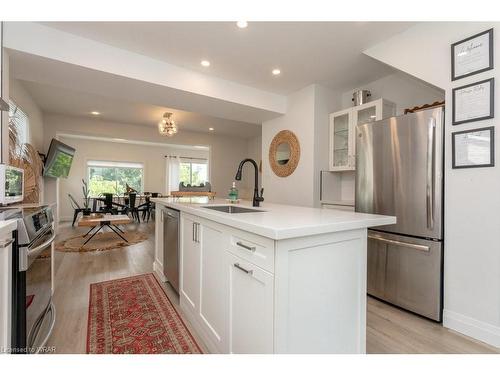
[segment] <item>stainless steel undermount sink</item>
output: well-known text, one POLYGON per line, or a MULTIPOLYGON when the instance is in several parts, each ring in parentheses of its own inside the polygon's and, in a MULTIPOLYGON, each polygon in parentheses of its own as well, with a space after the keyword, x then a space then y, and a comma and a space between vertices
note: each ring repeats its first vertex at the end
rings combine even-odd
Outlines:
POLYGON ((228 205, 221 205, 215 206, 202 206, 202 208, 204 208, 231 214, 242 213, 262 212, 266 212, 263 210, 255 209, 251 208, 247 208, 238 206, 228 205))

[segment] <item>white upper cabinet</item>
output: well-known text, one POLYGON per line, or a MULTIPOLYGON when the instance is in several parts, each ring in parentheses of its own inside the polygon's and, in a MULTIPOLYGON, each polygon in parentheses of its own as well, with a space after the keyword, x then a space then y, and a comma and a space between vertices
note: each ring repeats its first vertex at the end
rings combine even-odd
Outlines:
POLYGON ((356 142, 355 137, 355 130, 357 125, 390 117, 395 115, 395 104, 384 99, 379 99, 374 101, 330 114, 329 163, 329 167, 330 171, 351 171, 355 170, 355 146, 356 142))
POLYGON ((355 166, 351 166, 351 162, 350 157, 353 152, 352 148, 354 132, 351 130, 353 121, 352 118, 353 116, 352 109, 341 111, 330 115, 330 170, 353 170, 355 166))

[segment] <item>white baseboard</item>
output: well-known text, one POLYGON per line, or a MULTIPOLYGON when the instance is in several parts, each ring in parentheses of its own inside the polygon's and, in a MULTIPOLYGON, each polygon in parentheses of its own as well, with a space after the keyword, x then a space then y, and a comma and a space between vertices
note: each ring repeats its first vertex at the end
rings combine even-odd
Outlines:
POLYGON ((153 269, 162 282, 166 282, 167 280, 163 273, 163 265, 156 260, 155 260, 153 264, 153 269))
POLYGON ((451 329, 498 348, 500 348, 500 327, 486 323, 464 315, 447 310, 443 310, 443 326, 447 328, 451 329))

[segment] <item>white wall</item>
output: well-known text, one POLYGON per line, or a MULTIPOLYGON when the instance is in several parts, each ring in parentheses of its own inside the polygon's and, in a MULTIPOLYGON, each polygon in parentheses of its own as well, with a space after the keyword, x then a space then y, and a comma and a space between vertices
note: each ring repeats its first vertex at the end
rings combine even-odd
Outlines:
MULTIPOLYGON (((9 116, 8 111, 4 111, 0 113, 1 117, 1 157, 3 162, 7 163, 9 158, 9 129, 8 124, 9 116)), ((2 48, 2 53, 0 59, 1 63, 2 71, 0 83, 2 97, 8 104, 9 94, 9 62, 8 53, 2 48)))
POLYGON ((371 91, 372 96, 369 100, 374 100, 380 98, 384 98, 396 104, 396 115, 403 115, 404 109, 444 100, 444 91, 440 89, 407 74, 403 72, 397 72, 392 74, 371 82, 365 84, 347 91, 342 94, 342 109, 351 107, 353 106, 352 97, 352 93, 357 90, 366 89, 371 91))
POLYGON ((314 95, 315 91, 314 84, 288 96, 288 108, 286 114, 278 118, 263 123, 262 128, 263 181, 263 186, 265 190, 265 198, 268 202, 308 206, 314 205, 314 134, 314 95), (289 130, 295 133, 299 141, 301 152, 299 163, 293 174, 287 177, 279 177, 274 174, 269 164, 268 151, 273 138, 280 130, 289 130))
POLYGON ((333 91, 319 85, 311 85, 292 94, 287 98, 288 104, 287 114, 262 124, 263 184, 265 191, 265 199, 270 202, 306 206, 317 206, 319 202, 319 170, 327 168, 328 158, 328 113, 339 105, 340 97, 333 91), (287 177, 279 177, 274 174, 269 164, 268 151, 273 138, 280 130, 290 130, 298 137, 301 153, 299 164, 293 174, 287 177))
MULTIPOLYGON (((248 139, 248 157, 254 159, 260 167, 262 160, 262 135, 248 139)), ((249 193, 253 195, 253 185, 254 187, 253 173, 254 173, 250 166, 244 166, 244 173, 250 173, 247 177, 249 193), (248 169, 248 171, 245 170, 248 169)), ((262 185, 262 173, 259 169, 259 192, 262 185)))
POLYGON ((138 162, 144 164, 144 191, 165 193, 166 170, 165 165, 165 155, 177 155, 189 157, 208 158, 210 151, 181 149, 173 147, 169 148, 162 146, 128 144, 81 139, 70 137, 59 137, 61 141, 73 147, 77 150, 75 156, 68 178, 59 180, 59 203, 60 201, 59 214, 61 220, 67 220, 72 219, 73 211, 68 199, 68 193, 72 194, 76 199, 80 200, 82 193, 82 179, 87 180, 87 161, 92 160, 117 161, 130 162, 138 162))
POLYGON ((36 104, 31 96, 20 81, 11 77, 9 84, 9 93, 10 99, 14 101, 28 116, 29 122, 28 139, 28 143, 32 144, 37 150, 42 151, 44 143, 43 136, 43 115, 41 110, 37 104, 36 104))
MULTIPOLYGON (((140 141, 170 144, 185 145, 202 145, 210 147, 210 177, 213 190, 217 192, 217 196, 224 198, 232 184, 239 162, 249 156, 248 143, 247 139, 235 137, 229 137, 220 135, 181 131, 174 138, 166 138, 159 135, 156 127, 152 127, 110 122, 89 118, 68 116, 56 114, 44 114, 44 153, 48 150, 50 140, 58 134, 64 133, 111 138, 119 138, 140 141)), ((242 181, 236 183, 242 197, 247 198, 251 197, 253 186, 253 176, 248 173, 244 173, 242 181)), ((45 178, 45 202, 55 202, 57 197, 55 179, 45 178)), ((119 143, 113 143, 112 149, 116 150, 124 145, 119 143)), ((156 149, 152 148, 145 151, 149 153, 158 153, 156 149)), ((120 158, 122 154, 117 154, 120 158)))
POLYGON ((318 207, 320 206, 320 171, 329 169, 329 121, 329 114, 334 111, 339 107, 341 100, 341 95, 337 92, 319 85, 316 85, 314 118, 315 124, 314 166, 314 205, 318 207))
MULTIPOLYGON (((451 132, 487 126, 496 126, 497 119, 488 120, 455 126, 451 124, 451 102, 452 88, 492 77, 500 81, 500 50, 496 42, 494 61, 498 68, 453 82, 451 80, 450 44, 490 28, 495 27, 495 41, 500 30, 500 23, 421 23, 398 35, 365 51, 370 56, 425 81, 446 91, 445 136, 445 243, 444 282, 444 325, 448 327, 500 347, 500 219, 498 212, 500 205, 500 170, 498 166, 491 168, 451 169, 451 132)), ((496 84, 495 103, 496 109, 500 108, 500 98, 496 84)), ((496 129, 495 136, 497 145, 500 138, 500 130, 496 129)))

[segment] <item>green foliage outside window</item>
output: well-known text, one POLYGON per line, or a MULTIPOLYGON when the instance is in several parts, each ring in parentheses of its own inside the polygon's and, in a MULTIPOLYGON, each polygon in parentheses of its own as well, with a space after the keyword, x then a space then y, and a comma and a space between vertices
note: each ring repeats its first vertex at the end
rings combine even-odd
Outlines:
POLYGON ((184 183, 186 185, 190 184, 192 186, 197 186, 208 181, 208 176, 207 163, 201 163, 181 162, 180 164, 179 177, 179 181, 184 183))
POLYGON ((98 196, 108 192, 117 195, 123 195, 126 190, 126 184, 140 192, 142 191, 143 170, 141 168, 119 167, 89 167, 89 189, 91 193, 91 196, 98 196))

